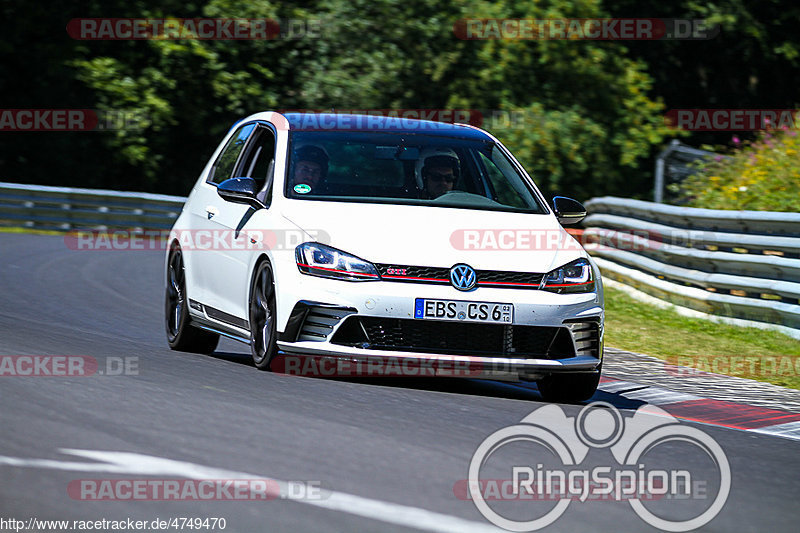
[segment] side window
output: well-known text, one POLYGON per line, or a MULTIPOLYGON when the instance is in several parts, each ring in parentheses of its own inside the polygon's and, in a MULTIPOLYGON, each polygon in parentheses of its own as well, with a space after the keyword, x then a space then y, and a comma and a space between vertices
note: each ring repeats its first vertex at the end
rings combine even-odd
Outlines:
POLYGON ((258 197, 264 204, 269 204, 274 171, 275 149, 276 140, 273 131, 265 126, 259 126, 256 131, 243 156, 241 164, 237 170, 238 174, 236 177, 250 177, 256 181, 259 193, 258 197))
POLYGON ((255 128, 255 124, 248 124, 239 128, 231 138, 221 153, 211 171, 207 181, 217 184, 231 177, 241 152, 244 147, 249 136, 255 128))

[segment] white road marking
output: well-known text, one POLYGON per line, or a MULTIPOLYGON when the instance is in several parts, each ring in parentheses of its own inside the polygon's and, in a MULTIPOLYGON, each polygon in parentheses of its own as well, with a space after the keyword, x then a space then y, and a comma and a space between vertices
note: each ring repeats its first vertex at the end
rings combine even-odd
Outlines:
POLYGON ((703 399, 699 396, 653 387, 648 387, 643 389, 629 392, 623 392, 619 394, 627 399, 643 401, 650 404, 657 405, 664 405, 687 401, 703 399))
POLYGON ((800 440, 800 421, 796 421, 787 423, 749 430, 755 432, 774 436, 778 436, 795 440, 800 440))
POLYGON ((619 393, 628 390, 636 389, 640 389, 647 386, 637 383, 629 382, 627 381, 617 380, 615 381, 602 383, 597 387, 602 391, 610 393, 619 393))
MULTIPOLYGON (((95 460, 100 462, 77 462, 46 459, 30 459, 4 456, 0 455, 0 465, 75 471, 118 473, 134 475, 153 475, 176 476, 195 480, 218 479, 271 479, 279 486, 282 495, 288 495, 287 499, 331 510, 343 512, 383 522, 425 531, 448 533, 455 531, 472 533, 505 531, 486 523, 472 521, 445 514, 427 510, 335 491, 322 490, 323 499, 292 498, 288 482, 253 474, 233 471, 187 462, 128 452, 86 450, 61 448, 59 452, 95 460)), ((311 488, 307 486, 303 493, 311 493, 311 488)))

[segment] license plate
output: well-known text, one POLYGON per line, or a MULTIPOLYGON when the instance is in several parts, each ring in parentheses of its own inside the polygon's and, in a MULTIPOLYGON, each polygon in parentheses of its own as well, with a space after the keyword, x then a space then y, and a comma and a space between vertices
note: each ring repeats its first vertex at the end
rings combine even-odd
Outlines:
POLYGON ((500 303, 427 299, 416 298, 415 303, 415 319, 428 319, 473 322, 504 323, 512 324, 513 320, 513 305, 500 303))

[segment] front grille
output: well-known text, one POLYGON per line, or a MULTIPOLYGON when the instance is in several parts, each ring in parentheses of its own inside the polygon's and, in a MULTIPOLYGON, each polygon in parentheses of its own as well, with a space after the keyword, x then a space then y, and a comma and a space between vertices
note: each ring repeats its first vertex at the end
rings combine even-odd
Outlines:
POLYGON ((574 350, 567 328, 492 324, 483 324, 441 321, 350 316, 346 319, 330 341, 335 344, 382 350, 388 350, 496 357, 523 358, 562 358, 574 356, 574 350))
POLYGON ((376 266, 382 278, 393 281, 433 281, 450 283, 450 268, 428 267, 385 264, 377 264, 376 266), (392 271, 391 275, 388 271, 392 271))
MULTIPOLYGON (((392 264, 375 264, 382 279, 386 281, 391 281, 425 283, 450 283, 450 268, 400 265, 392 264)), ((485 287, 500 287, 538 289, 544 275, 540 273, 487 270, 476 270, 477 285, 485 287)))
POLYGON ((476 271, 479 285, 532 285, 537 289, 543 279, 543 274, 539 273, 513 272, 501 271, 476 271))

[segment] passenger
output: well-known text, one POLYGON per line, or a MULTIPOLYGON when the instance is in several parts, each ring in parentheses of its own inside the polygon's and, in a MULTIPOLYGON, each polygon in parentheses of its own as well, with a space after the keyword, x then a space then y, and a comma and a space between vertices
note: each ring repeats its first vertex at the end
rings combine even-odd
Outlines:
POLYGON ((435 199, 453 190, 455 184, 458 180, 460 175, 460 162, 456 153, 452 149, 441 147, 443 148, 431 148, 423 150, 416 164, 416 179, 423 198, 435 199))

